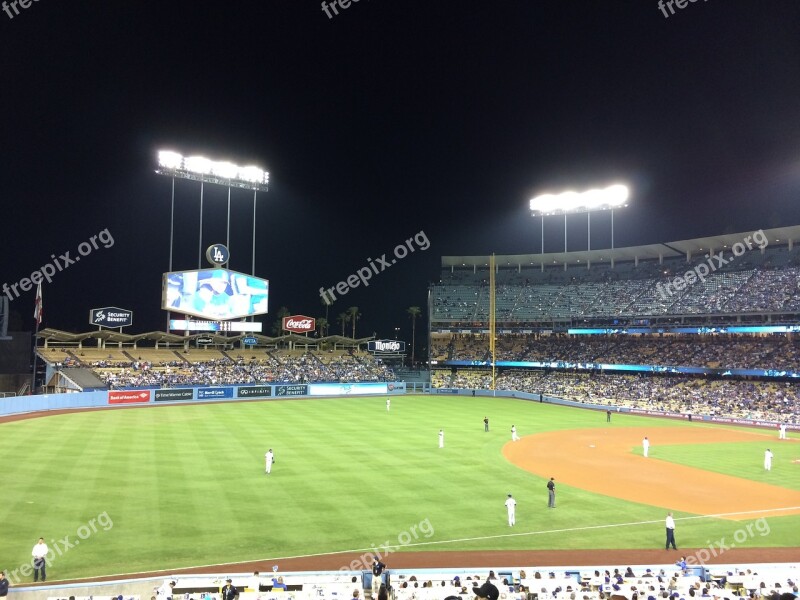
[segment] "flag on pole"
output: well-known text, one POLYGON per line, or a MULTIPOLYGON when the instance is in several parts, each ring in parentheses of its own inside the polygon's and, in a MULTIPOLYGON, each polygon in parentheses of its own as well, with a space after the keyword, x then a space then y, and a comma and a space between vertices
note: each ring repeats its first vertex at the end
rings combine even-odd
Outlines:
POLYGON ((36 321, 37 326, 41 324, 42 318, 42 286, 40 281, 37 287, 36 295, 35 300, 35 305, 34 318, 36 321))

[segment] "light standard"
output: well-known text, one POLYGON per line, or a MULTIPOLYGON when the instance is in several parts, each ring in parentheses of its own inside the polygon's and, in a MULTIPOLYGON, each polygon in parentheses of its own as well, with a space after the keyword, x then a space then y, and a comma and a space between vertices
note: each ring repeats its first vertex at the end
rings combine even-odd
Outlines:
MULTIPOLYGON (((192 156, 186 157, 174 151, 162 150, 158 152, 156 174, 172 177, 171 200, 169 271, 173 270, 174 221, 175 207, 175 178, 184 179, 200 182, 200 210, 198 256, 198 269, 202 268, 203 242, 203 225, 204 187, 206 183, 227 187, 226 247, 230 248, 230 222, 231 188, 253 190, 252 252, 251 275, 255 276, 256 214, 257 192, 268 192, 269 173, 256 166, 239 166, 227 161, 214 161, 202 156, 192 156)), ((167 331, 169 331, 169 323, 170 313, 167 317, 167 331)))
MULTIPOLYGON (((591 189, 584 192, 568 191, 556 194, 542 194, 530 200, 530 209, 533 217, 541 217, 541 251, 544 255, 544 217, 554 215, 564 215, 564 253, 568 253, 567 238, 567 214, 587 213, 587 249, 591 251, 591 213, 596 211, 611 210, 611 248, 614 249, 614 228, 613 221, 615 209, 627 207, 630 193, 627 185, 615 184, 603 189, 591 189)), ((544 262, 541 267, 544 271, 544 262)))

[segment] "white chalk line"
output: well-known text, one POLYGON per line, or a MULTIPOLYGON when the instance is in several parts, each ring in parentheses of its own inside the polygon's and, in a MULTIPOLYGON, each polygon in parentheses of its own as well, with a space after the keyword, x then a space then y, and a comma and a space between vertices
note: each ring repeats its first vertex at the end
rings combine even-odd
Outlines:
MULTIPOLYGON (((401 548, 457 543, 550 534, 645 525, 664 523, 664 519, 659 518, 655 520, 610 524, 525 532, 442 540, 425 541, 400 545, 401 548)), ((246 563, 267 562, 347 554, 364 553, 387 555, 396 549, 383 553, 383 546, 370 547, 319 553, 314 553, 242 560, 220 563, 184 566, 176 569, 164 569, 148 572, 148 574, 159 573, 173 573, 191 569, 222 567, 246 563)), ((675 518, 675 522, 713 518, 800 510, 800 506, 790 507, 691 516, 675 518)), ((127 577, 143 574, 139 573, 122 573, 99 576, 104 578, 109 577, 127 577)), ((350 565, 343 565, 344 569, 350 565)), ((392 549, 396 546, 387 546, 392 549)))

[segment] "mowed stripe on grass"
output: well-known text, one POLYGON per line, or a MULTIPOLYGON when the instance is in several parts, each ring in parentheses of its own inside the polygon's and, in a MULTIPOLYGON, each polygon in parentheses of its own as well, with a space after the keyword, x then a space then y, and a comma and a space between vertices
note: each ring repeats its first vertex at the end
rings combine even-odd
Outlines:
POLYGON ((503 449, 503 454, 510 461, 526 470, 544 477, 557 475, 559 481, 597 493, 640 503, 697 514, 744 513, 725 517, 736 521, 774 515, 774 510, 789 507, 794 509, 779 513, 785 515, 800 514, 800 491, 780 486, 781 476, 776 470, 774 483, 764 483, 658 459, 658 448, 671 445, 698 444, 709 446, 716 443, 762 441, 764 448, 770 443, 764 433, 716 428, 680 427, 649 427, 645 428, 605 429, 598 428, 546 433, 528 436, 517 442, 508 442, 503 449), (652 441, 648 459, 633 450, 640 449, 645 435, 652 441), (762 514, 754 512, 759 510, 769 511, 762 514))

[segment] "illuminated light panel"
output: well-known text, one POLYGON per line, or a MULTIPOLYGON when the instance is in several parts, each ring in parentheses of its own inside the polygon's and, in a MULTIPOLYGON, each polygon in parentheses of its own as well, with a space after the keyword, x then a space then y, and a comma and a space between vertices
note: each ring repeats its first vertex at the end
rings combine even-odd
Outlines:
POLYGON ((536 214, 545 215, 588 212, 602 210, 609 210, 626 206, 630 194, 627 186, 620 184, 616 184, 603 189, 593 189, 583 192, 567 191, 557 194, 542 194, 530 200, 530 210, 536 214))
POLYGON ((269 173, 254 165, 240 166, 228 161, 215 161, 203 156, 193 156, 185 157, 175 151, 163 150, 158 152, 158 166, 157 173, 164 175, 244 188, 266 191, 269 180, 269 173))

